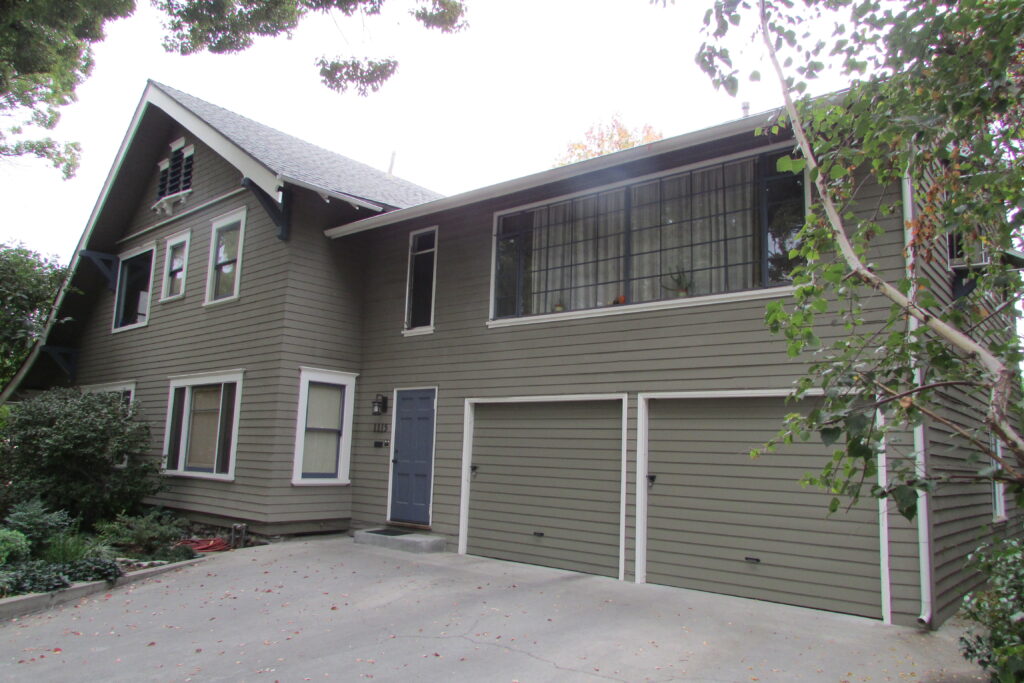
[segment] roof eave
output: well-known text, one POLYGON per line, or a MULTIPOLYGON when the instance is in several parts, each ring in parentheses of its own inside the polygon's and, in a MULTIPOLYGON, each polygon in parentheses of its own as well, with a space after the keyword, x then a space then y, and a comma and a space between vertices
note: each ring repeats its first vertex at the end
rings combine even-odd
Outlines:
POLYGON ((398 210, 327 229, 323 233, 330 238, 338 238, 449 210, 591 173, 675 151, 713 140, 753 131, 769 125, 779 110, 773 110, 734 121, 626 150, 565 166, 555 168, 407 208, 398 210))

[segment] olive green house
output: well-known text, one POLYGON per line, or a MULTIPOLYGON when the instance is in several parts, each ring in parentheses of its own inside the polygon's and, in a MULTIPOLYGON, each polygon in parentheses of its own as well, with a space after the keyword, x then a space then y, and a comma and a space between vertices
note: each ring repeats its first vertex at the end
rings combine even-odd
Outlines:
MULTIPOLYGON (((796 482, 828 456, 812 441, 751 462, 747 452, 775 433, 784 415, 798 408, 784 400, 802 369, 762 324, 766 303, 788 296, 789 250, 809 193, 802 177, 776 172, 775 158, 793 147, 789 139, 753 135, 768 117, 756 116, 446 198, 163 85, 150 81, 72 263, 74 293, 61 294, 55 326, 15 380, 22 393, 63 383, 130 394, 153 429, 152 455, 162 458, 166 487, 155 501, 211 523, 246 522, 255 533, 288 534, 399 524, 445 536, 450 551, 866 616, 892 623, 939 624, 976 580, 962 568, 965 554, 1013 514, 999 489, 951 486, 921 498, 919 519, 910 524, 883 502, 863 499, 854 509, 826 517, 827 497, 796 482)), ((964 465, 960 449, 940 431, 926 424, 888 447, 952 470, 964 465)), ((915 209, 909 200, 902 216, 891 217, 872 260, 878 268, 895 275, 905 270, 903 222, 915 209)), ((873 211, 872 197, 909 188, 866 188, 856 210, 873 211)), ((952 280, 952 272, 935 266, 934 278, 952 280)))

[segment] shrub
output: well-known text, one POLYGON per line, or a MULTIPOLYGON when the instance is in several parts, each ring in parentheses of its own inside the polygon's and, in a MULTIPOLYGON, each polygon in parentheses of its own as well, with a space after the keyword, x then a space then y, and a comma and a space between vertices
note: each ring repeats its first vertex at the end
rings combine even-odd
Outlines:
POLYGON ((66 531, 50 538, 42 549, 35 554, 41 560, 54 564, 62 564, 91 559, 113 559, 113 549, 99 539, 86 535, 70 531, 66 531))
POLYGON ((990 673, 994 681, 1024 681, 1024 542, 1017 538, 1005 540, 980 548, 968 557, 968 565, 982 573, 988 581, 984 589, 970 593, 964 598, 963 613, 967 618, 981 626, 981 630, 972 628, 959 640, 964 657, 979 664, 990 673))
POLYGON ((11 566, 8 570, 0 573, 0 596, 5 597, 30 593, 51 592, 70 586, 71 582, 103 580, 113 583, 123 572, 115 561, 103 559, 87 559, 63 564, 49 564, 39 560, 35 560, 11 566))
POLYGON ((187 535, 187 522, 165 511, 154 510, 142 516, 119 515, 112 521, 98 523, 96 528, 104 542, 123 549, 137 557, 156 560, 155 554, 187 535))
POLYGON ((0 529, 0 566, 11 562, 15 562, 26 559, 29 555, 30 549, 30 543, 28 539, 22 532, 12 529, 0 529))
POLYGON ((144 498, 159 491, 158 465, 151 459, 135 456, 146 451, 149 445, 148 426, 135 420, 136 404, 125 404, 117 393, 82 393, 73 389, 54 389, 11 406, 10 412, 0 425, 0 480, 7 483, 0 491, 0 511, 5 511, 15 504, 39 497, 49 508, 66 510, 89 530, 97 520, 113 518, 117 513, 138 511, 144 498))
POLYGON ((7 527, 18 531, 25 535, 33 546, 40 548, 48 539, 69 529, 72 523, 71 518, 65 510, 49 511, 39 498, 15 504, 11 509, 5 520, 7 527))

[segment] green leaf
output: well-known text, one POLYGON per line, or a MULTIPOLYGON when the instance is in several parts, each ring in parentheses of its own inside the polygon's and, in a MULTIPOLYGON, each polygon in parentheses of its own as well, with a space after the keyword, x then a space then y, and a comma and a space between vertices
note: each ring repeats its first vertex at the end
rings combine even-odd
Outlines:
POLYGON ((836 427, 826 427, 819 430, 819 434, 822 441, 825 446, 830 446, 837 442, 843 433, 843 429, 836 427))

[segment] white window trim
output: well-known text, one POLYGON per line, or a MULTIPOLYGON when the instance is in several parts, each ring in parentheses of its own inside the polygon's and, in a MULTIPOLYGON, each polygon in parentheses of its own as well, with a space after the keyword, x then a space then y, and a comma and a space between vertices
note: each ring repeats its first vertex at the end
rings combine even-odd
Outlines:
MULTIPOLYGON (((173 211, 174 204, 179 203, 185 204, 192 191, 191 188, 172 194, 166 195, 160 198, 151 206, 151 210, 160 213, 171 215, 173 211)), ((185 142, 185 138, 181 137, 169 144, 171 156, 178 150, 184 147, 182 150, 183 157, 187 157, 194 156, 194 145, 184 146, 185 142)), ((158 162, 158 172, 161 172, 170 166, 171 158, 169 157, 158 162)))
POLYGON ((300 367, 299 399, 295 427, 295 438, 292 485, 299 486, 349 485, 353 421, 357 373, 353 373, 304 367, 300 367), (333 478, 303 478, 302 474, 309 385, 312 382, 345 386, 344 397, 341 442, 339 446, 338 476, 333 478))
POLYGON ((185 294, 188 272, 191 230, 186 230, 175 234, 166 238, 164 248, 165 252, 164 267, 162 275, 162 285, 160 302, 166 302, 184 298, 185 294), (172 248, 180 244, 184 244, 184 261, 182 271, 182 288, 180 294, 167 295, 168 281, 168 273, 171 263, 171 256, 172 248))
POLYGON ((409 243, 407 265, 407 278, 403 328, 402 332, 403 336, 416 336, 433 333, 435 329, 434 325, 435 319, 437 278, 438 245, 439 233, 437 225, 414 231, 409 234, 409 243), (409 327, 411 313, 410 308, 410 298, 412 283, 412 267, 414 254, 413 247, 417 235, 434 232, 434 246, 432 250, 434 255, 433 264, 430 321, 429 325, 420 326, 413 328, 409 327))
POLYGON ((796 290, 794 286, 775 287, 677 299, 671 299, 633 304, 629 304, 574 311, 489 320, 485 323, 488 328, 500 328, 572 320, 682 308, 696 307, 729 303, 788 297, 796 290))
POLYGON ((240 296, 240 289, 243 261, 243 251, 247 211, 244 207, 213 219, 211 224, 206 292, 204 306, 217 305, 238 300, 240 296), (214 284, 214 272, 216 257, 216 239, 218 231, 222 228, 235 222, 239 222, 238 252, 236 258, 236 275, 234 283, 234 293, 230 296, 219 299, 212 299, 214 284))
MULTIPOLYGON (((162 473, 169 476, 227 481, 233 481, 234 477, 237 457, 237 444, 240 427, 239 423, 244 371, 240 369, 223 372, 201 373, 192 375, 170 377, 165 423, 162 473), (167 469, 170 446, 174 392, 176 388, 200 385, 232 383, 236 383, 232 439, 230 447, 228 472, 223 474, 191 471, 183 469, 186 455, 180 451, 178 455, 178 469, 167 469)), ((183 416, 181 446, 183 450, 187 442, 188 433, 186 421, 187 416, 183 416)))
POLYGON ((153 284, 155 269, 156 241, 122 253, 118 255, 118 262, 116 286, 114 294, 113 311, 111 326, 112 334, 147 326, 152 316, 153 284), (140 255, 148 251, 151 251, 150 276, 147 301, 147 312, 144 321, 119 327, 116 325, 118 316, 118 303, 121 285, 121 269, 125 261, 140 255))

